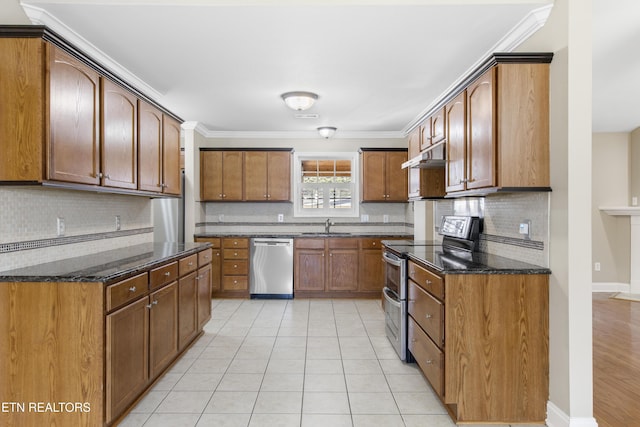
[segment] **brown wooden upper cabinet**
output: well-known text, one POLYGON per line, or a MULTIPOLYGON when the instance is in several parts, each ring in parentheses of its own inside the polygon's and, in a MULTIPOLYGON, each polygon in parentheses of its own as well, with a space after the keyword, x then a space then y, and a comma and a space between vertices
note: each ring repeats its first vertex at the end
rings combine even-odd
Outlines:
POLYGON ((244 153, 241 151, 201 151, 201 199, 205 201, 239 201, 243 200, 243 163, 244 153))
POLYGON ((59 37, 47 38, 49 31, 45 27, 4 28, 0 37, 0 86, 0 142, 0 184, 28 183, 131 194, 176 194, 180 194, 179 145, 180 123, 158 105, 152 113, 145 103, 144 111, 139 114, 138 105, 145 96, 115 75, 59 37), (161 187, 152 185, 160 177, 161 187), (139 163, 139 149, 145 152, 139 163), (147 145, 140 149, 139 138, 147 145))
POLYGON ((235 150, 201 149, 200 153, 201 167, 201 200, 206 201, 290 201, 291 187, 291 149, 281 150, 257 150, 243 149, 235 150))
POLYGON ((477 192, 529 188, 548 190, 549 182, 549 143, 548 139, 549 91, 549 68, 547 63, 502 63, 488 69, 445 106, 445 117, 447 141, 446 152, 446 190, 448 194, 464 191, 477 192))
POLYGON ((244 155, 244 169, 245 201, 290 201, 291 176, 290 172, 291 166, 291 151, 246 151, 244 155))
POLYGON ((445 139, 445 111, 443 107, 425 120, 419 128, 420 136, 420 151, 423 151, 433 145, 445 139))
POLYGON ((102 88, 102 118, 101 122, 102 136, 102 184, 106 186, 137 189, 137 98, 126 90, 104 78, 102 88))
POLYGON ((100 184, 99 118, 100 114, 100 77, 98 73, 58 48, 51 47, 49 69, 50 86, 49 157, 48 179, 86 184, 100 184))
POLYGON ((181 193, 180 182, 180 124, 175 120, 164 114, 157 108, 144 101, 138 100, 138 188, 141 190, 159 192, 177 195, 181 193))
POLYGON ((407 200, 407 186, 408 182, 407 171, 400 166, 407 161, 407 149, 385 149, 383 150, 362 148, 362 202, 403 202, 407 200))

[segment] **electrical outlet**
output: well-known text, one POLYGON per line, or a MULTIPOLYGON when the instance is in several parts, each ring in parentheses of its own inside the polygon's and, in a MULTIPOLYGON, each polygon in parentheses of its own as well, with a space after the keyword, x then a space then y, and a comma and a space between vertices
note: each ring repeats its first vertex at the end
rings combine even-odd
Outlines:
POLYGON ((280 223, 284 222, 284 214, 278 214, 277 219, 279 223, 280 221, 280 223))
POLYGON ((531 221, 529 220, 525 220, 519 224, 519 231, 518 229, 519 234, 523 235, 524 239, 528 240, 530 239, 531 231, 531 221))
POLYGON ((57 236, 63 236, 65 233, 65 221, 63 217, 57 217, 57 236))
POLYGON ((638 204, 638 197, 634 196, 632 198, 632 206, 637 206, 638 204))
POLYGON ((595 262, 594 265, 594 270, 597 271, 601 271, 601 266, 600 262, 595 262))
POLYGON ((383 223, 388 223, 389 221, 389 216, 388 214, 384 214, 383 217, 383 223))
POLYGON ((116 215, 115 218, 115 230, 118 231, 121 229, 121 219, 120 215, 116 215))
POLYGON ((361 222, 368 222, 369 220, 369 215, 367 214, 362 214, 361 217, 361 222))

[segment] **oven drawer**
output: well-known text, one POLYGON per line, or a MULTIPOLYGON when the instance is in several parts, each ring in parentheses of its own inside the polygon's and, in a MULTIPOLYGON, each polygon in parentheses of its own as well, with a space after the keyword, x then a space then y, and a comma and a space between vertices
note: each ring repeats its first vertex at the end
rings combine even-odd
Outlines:
POLYGON ((388 338, 394 349, 402 361, 406 360, 407 341, 406 340, 406 322, 407 316, 406 301, 399 300, 395 294, 386 287, 383 290, 385 317, 385 330, 388 338))
POLYGON ((439 347, 444 348, 444 305, 417 285, 412 280, 408 280, 408 309, 409 313, 413 318, 424 330, 439 347))
POLYGON ((417 363, 430 383, 436 393, 443 399, 444 385, 444 352, 439 349, 430 339, 413 319, 409 316, 408 323, 408 346, 409 350, 416 360, 417 363))
POLYGON ((444 286, 444 278, 441 277, 429 271, 412 261, 408 261, 408 271, 407 276, 424 289, 432 294, 437 298, 444 301, 444 295, 445 291, 444 286))

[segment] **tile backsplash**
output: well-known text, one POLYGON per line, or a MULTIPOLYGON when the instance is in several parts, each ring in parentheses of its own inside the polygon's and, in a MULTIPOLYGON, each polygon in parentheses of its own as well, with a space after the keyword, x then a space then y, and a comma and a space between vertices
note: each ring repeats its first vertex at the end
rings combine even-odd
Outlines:
POLYGON ((97 193, 36 187, 0 187, 0 271, 23 267, 43 262, 53 261, 71 256, 88 254, 152 241, 153 235, 150 198, 97 193), (65 230, 62 236, 57 235, 57 218, 64 218, 65 230), (120 230, 116 230, 116 215, 120 216, 120 230))
MULTIPOLYGON (((196 224, 196 233, 271 232, 318 232, 323 230, 326 217, 295 217, 292 203, 204 203, 204 220, 196 224), (283 215, 283 222, 278 222, 278 214, 283 215)), ((408 203, 361 203, 360 208, 360 217, 332 217, 331 220, 334 224, 330 230, 337 232, 368 232, 413 233, 413 218, 412 205, 408 203), (362 222, 362 215, 368 215, 368 221, 362 222)))
POLYGON ((437 201, 434 205, 434 226, 437 233, 442 215, 466 215, 479 216, 483 218, 483 230, 480 237, 480 250, 492 254, 499 255, 545 267, 549 267, 549 214, 550 192, 523 192, 498 194, 477 198, 465 198, 437 201), (519 232, 519 224, 525 221, 530 221, 530 238, 526 239, 519 232))

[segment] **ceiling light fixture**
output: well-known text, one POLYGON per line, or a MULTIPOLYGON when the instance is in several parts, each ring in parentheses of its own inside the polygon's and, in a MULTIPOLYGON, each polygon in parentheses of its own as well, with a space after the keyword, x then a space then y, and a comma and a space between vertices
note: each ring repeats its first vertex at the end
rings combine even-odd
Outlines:
POLYGON ((310 92, 300 91, 294 91, 282 94, 281 96, 285 103, 288 107, 294 110, 300 111, 309 109, 314 103, 318 99, 318 95, 314 93, 310 92))
POLYGON ((317 130, 321 136, 327 139, 333 136, 338 128, 334 127, 325 126, 323 127, 318 127, 317 130))

